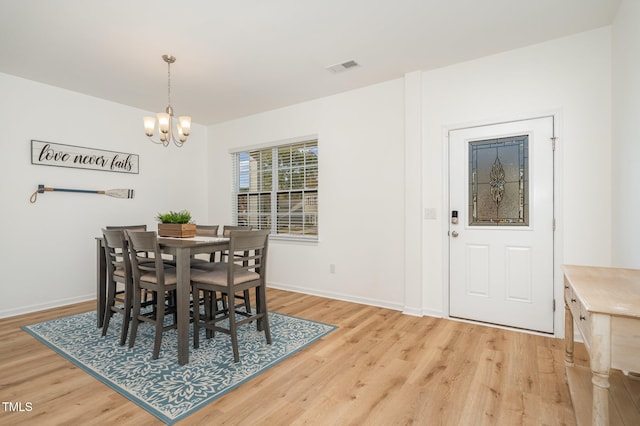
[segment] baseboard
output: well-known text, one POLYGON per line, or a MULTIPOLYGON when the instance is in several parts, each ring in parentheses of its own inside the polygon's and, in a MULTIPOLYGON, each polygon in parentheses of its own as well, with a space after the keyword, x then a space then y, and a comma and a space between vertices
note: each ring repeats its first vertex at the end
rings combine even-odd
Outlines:
POLYGON ((358 297, 354 297, 350 295, 335 292, 319 291, 315 289, 297 286, 293 286, 274 282, 269 282, 267 287, 288 291, 305 294, 322 297, 349 302, 384 308, 399 311, 403 311, 404 307, 400 304, 387 302, 374 299, 358 297))
POLYGON ((403 314, 412 316, 421 317, 423 316, 423 313, 421 309, 415 308, 408 308, 406 307, 402 310, 403 314))
POLYGON ((95 292, 87 295, 64 299, 55 300, 40 304, 25 306, 17 308, 4 310, 0 310, 0 318, 6 318, 31 313, 48 309, 60 307, 96 299, 95 292))
POLYGON ((423 316, 426 316, 438 318, 444 318, 443 312, 441 310, 427 309, 423 309, 422 312, 423 316))
MULTIPOLYGON (((442 318, 442 312, 433 310, 408 309, 400 303, 391 303, 375 299, 356 297, 349 295, 335 292, 317 291, 319 290, 304 287, 287 285, 281 283, 269 282, 268 287, 305 294, 372 306, 401 311, 405 314, 415 316, 428 316, 442 318)), ((0 318, 6 318, 69 305, 96 299, 95 293, 86 295, 72 298, 56 300, 41 304, 26 306, 5 310, 0 310, 0 318)))

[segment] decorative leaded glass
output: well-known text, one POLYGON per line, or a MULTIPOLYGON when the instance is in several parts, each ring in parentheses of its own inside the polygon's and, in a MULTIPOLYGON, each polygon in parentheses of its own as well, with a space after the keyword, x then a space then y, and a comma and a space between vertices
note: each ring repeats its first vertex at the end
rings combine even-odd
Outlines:
POLYGON ((528 135, 522 135, 503 138, 469 142, 469 226, 529 226, 529 216, 528 135))

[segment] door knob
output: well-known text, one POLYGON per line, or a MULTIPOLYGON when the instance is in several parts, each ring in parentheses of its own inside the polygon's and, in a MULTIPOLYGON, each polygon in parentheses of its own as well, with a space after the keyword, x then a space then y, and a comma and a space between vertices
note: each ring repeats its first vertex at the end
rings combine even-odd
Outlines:
POLYGON ((455 238, 459 236, 458 232, 456 231, 452 231, 451 234, 451 236, 455 238))

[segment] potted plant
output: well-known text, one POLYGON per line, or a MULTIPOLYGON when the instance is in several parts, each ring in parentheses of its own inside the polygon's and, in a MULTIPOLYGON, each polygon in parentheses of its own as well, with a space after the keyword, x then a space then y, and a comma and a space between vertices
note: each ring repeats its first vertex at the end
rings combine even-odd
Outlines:
POLYGON ((159 213, 156 218, 160 222, 158 225, 158 235, 166 237, 175 237, 184 238, 195 237, 196 233, 196 225, 190 221, 192 221, 191 215, 188 210, 183 210, 178 212, 170 211, 167 213, 159 213))

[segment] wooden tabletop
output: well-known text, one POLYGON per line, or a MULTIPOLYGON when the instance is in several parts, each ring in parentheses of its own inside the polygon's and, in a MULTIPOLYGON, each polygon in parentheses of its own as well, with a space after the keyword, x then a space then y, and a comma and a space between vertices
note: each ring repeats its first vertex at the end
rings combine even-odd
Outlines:
POLYGON ((191 247, 203 245, 223 245, 229 243, 229 238, 225 237, 204 237, 184 238, 158 237, 158 241, 161 246, 176 247, 191 247))
POLYGON ((562 265, 565 277, 572 285, 583 304, 589 312, 609 314, 609 315, 635 317, 640 318, 640 270, 616 268, 568 265, 562 265))

